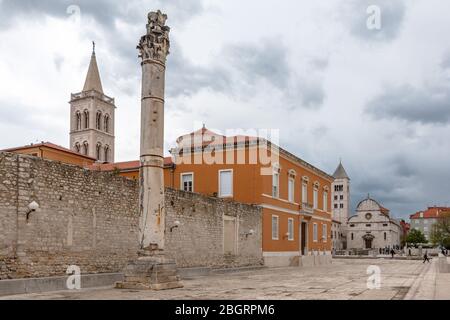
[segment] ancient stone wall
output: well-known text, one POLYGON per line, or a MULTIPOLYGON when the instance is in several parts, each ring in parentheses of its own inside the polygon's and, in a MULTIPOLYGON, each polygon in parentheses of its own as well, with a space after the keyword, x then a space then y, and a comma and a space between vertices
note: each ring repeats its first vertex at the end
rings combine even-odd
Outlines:
MULTIPOLYGON (((110 173, 89 171, 82 168, 27 156, 0 153, 0 279, 63 275, 69 265, 78 265, 83 273, 104 273, 121 271, 129 260, 135 259, 138 248, 138 186, 136 182, 110 173), (34 200, 41 206, 36 212, 30 212, 27 220, 28 206, 34 200)), ((261 213, 260 208, 168 189, 166 193, 167 217, 166 221, 167 251, 177 262, 180 267, 222 267, 260 264, 262 258, 261 213), (236 239, 238 248, 235 255, 223 255, 223 215, 237 217, 236 239), (180 226, 170 231, 175 221, 180 221, 180 226), (253 236, 244 235, 251 229, 256 230, 253 236)))

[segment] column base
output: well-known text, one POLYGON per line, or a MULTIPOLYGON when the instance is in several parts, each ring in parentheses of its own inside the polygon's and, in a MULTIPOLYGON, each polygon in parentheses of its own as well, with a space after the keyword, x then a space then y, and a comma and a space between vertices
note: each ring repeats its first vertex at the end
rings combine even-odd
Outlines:
POLYGON ((115 288, 118 289, 146 290, 164 290, 180 288, 184 287, 180 279, 175 261, 166 257, 163 253, 159 252, 154 254, 145 254, 141 256, 136 260, 128 264, 124 272, 125 274, 125 278, 123 282, 117 282, 115 288))

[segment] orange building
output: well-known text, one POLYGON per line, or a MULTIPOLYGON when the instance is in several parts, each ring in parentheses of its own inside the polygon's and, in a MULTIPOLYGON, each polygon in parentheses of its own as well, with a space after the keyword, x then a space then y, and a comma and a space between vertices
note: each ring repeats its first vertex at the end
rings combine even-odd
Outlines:
MULTIPOLYGON (((334 178, 301 159, 261 138, 241 136, 227 137, 215 133, 204 128, 196 132, 180 137, 177 141, 177 147, 171 150, 172 158, 165 158, 165 186, 173 188, 260 206, 263 208, 263 253, 266 265, 275 266, 298 265, 314 252, 331 253, 332 244, 331 231, 332 218, 331 209, 331 184, 334 178)), ((129 178, 137 179, 139 175, 139 161, 112 164, 95 164, 89 168, 105 171, 117 170, 122 175, 129 178)))
POLYGON ((85 155, 80 154, 58 145, 48 142, 44 142, 37 144, 32 144, 25 146, 3 150, 2 151, 6 152, 22 154, 29 155, 45 159, 57 161, 68 164, 71 164, 85 167, 94 164, 96 161, 96 159, 85 155))

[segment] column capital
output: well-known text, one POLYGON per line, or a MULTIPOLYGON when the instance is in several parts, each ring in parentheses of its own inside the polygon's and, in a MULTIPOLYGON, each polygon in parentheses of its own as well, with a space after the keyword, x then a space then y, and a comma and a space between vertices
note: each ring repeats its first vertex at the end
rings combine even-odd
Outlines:
POLYGON ((149 12, 148 17, 147 31, 146 35, 142 36, 138 45, 137 48, 139 51, 139 56, 143 61, 150 60, 155 60, 163 64, 165 64, 168 54, 169 56, 170 44, 169 36, 170 28, 165 25, 168 16, 164 14, 163 15, 159 9, 157 12, 149 12))

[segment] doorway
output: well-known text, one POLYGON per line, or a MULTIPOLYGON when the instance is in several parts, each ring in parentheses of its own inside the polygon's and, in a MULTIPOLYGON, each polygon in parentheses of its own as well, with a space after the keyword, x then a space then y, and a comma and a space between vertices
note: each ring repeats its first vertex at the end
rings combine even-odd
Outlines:
POLYGON ((302 256, 304 256, 306 255, 307 237, 307 224, 306 222, 302 222, 301 225, 301 236, 300 247, 302 256))
POLYGON ((365 241, 365 248, 368 249, 372 249, 372 245, 373 239, 370 239, 366 238, 365 241))
POLYGON ((236 226, 236 218, 232 217, 224 217, 224 228, 223 232, 224 236, 224 254, 227 255, 236 255, 237 253, 237 247, 236 226))

